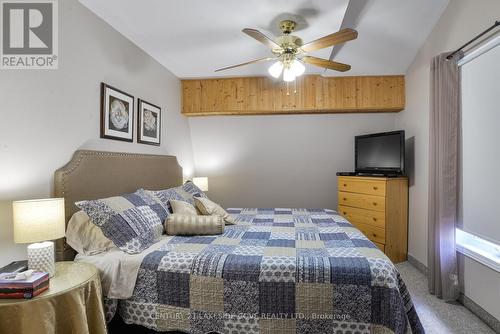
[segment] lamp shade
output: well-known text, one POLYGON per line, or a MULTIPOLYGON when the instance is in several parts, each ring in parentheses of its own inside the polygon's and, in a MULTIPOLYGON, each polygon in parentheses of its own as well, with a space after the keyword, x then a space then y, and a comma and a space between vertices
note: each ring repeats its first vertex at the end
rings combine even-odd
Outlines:
POLYGON ((283 63, 280 61, 278 61, 271 65, 268 70, 269 74, 275 78, 279 78, 283 70, 283 63))
POLYGON ((296 76, 294 72, 291 68, 285 68, 283 74, 283 80, 286 82, 291 82, 295 80, 296 78, 296 76))
POLYGON ((305 66, 299 61, 295 59, 292 63, 290 68, 293 72, 296 77, 301 76, 305 71, 305 66))
POLYGON ((64 198, 53 198, 51 199, 44 199, 20 201, 13 202, 14 239, 15 243, 33 243, 48 240, 52 240, 64 237, 65 233, 65 217, 64 198))
POLYGON ((208 178, 206 177, 194 177, 192 180, 195 185, 201 190, 204 191, 208 191, 208 178))

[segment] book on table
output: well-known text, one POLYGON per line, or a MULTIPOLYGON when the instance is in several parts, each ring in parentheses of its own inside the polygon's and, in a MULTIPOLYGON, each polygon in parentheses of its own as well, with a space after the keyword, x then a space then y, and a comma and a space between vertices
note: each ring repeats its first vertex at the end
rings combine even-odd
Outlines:
POLYGON ((9 274, 7 273, 0 275, 0 299, 30 299, 40 294, 49 288, 49 274, 45 272, 33 272, 28 278, 22 279, 11 279, 16 273, 11 274, 9 280, 9 274))

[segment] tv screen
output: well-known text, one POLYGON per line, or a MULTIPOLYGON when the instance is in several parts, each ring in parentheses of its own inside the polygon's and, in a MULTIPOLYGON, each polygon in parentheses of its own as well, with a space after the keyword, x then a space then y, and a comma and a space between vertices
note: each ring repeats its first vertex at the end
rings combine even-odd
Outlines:
POLYGON ((404 175, 405 134, 403 130, 400 131, 381 133, 359 136, 355 136, 355 169, 357 173, 388 174, 393 174, 404 175))

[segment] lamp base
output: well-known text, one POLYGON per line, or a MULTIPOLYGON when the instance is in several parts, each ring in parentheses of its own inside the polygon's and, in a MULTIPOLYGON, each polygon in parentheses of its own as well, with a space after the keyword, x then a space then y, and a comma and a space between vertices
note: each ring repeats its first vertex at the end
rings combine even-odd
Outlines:
POLYGON ((28 255, 28 268, 37 271, 47 272, 49 275, 49 277, 53 277, 55 273, 55 267, 54 244, 52 241, 44 241, 46 242, 36 243, 31 244, 27 247, 28 255))

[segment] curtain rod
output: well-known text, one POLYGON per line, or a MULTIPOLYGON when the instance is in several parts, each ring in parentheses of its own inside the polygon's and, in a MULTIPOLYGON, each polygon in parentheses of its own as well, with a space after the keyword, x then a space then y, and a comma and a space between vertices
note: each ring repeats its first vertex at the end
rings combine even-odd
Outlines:
POLYGON ((463 45, 454 51, 449 55, 445 58, 448 60, 449 60, 460 51, 483 36, 500 25, 500 21, 495 21, 495 22, 492 26, 481 33, 463 45))

